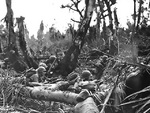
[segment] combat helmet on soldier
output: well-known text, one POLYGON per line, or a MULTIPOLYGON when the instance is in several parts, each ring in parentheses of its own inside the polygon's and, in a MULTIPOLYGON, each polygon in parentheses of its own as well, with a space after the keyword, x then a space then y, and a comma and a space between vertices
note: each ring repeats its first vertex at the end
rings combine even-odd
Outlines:
POLYGON ((41 62, 39 63, 39 67, 44 67, 46 70, 47 66, 45 63, 41 62))
POLYGON ((47 61, 46 60, 46 64, 52 64, 56 59, 57 58, 56 55, 51 55, 47 61))
POLYGON ((87 70, 84 70, 82 71, 81 76, 80 76, 83 81, 89 80, 92 75, 90 71, 86 69, 87 70))

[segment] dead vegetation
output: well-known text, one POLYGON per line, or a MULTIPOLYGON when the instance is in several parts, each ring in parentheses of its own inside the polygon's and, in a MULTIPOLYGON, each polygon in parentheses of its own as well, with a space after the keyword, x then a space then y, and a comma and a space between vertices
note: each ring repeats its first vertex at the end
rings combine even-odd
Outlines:
MULTIPOLYGON (((7 14, 4 19, 6 23, 6 30, 9 33, 2 31, 0 37, 6 47, 1 48, 2 52, 0 55, 0 63, 1 67, 0 74, 0 112, 19 113, 96 113, 149 113, 149 93, 150 89, 149 87, 150 83, 149 70, 149 37, 146 33, 142 34, 144 32, 138 26, 134 25, 132 29, 125 30, 118 27, 118 21, 116 11, 114 11, 115 21, 115 31, 113 28, 113 23, 111 6, 117 2, 114 0, 106 0, 102 1, 88 0, 85 3, 86 8, 80 11, 78 8, 79 0, 76 1, 72 0, 72 5, 61 6, 64 8, 66 7, 77 11, 82 17, 79 23, 79 28, 76 32, 70 25, 71 36, 72 34, 72 40, 68 40, 64 39, 58 40, 56 45, 58 49, 51 55, 47 55, 41 54, 37 56, 29 49, 24 36, 25 35, 23 22, 25 18, 23 17, 17 18, 18 32, 15 32, 13 26, 13 15, 11 7, 11 0, 6 0, 7 8, 7 14), (96 27, 90 27, 90 24, 94 8, 99 6, 101 12, 105 12, 101 6, 106 5, 108 12, 109 23, 110 25, 106 28, 105 17, 103 14, 99 15, 97 10, 97 16, 99 16, 104 20, 102 33, 98 33, 99 29, 98 22, 96 27), (27 79, 37 72, 40 62, 41 61, 46 63, 46 73, 42 82, 29 82, 27 79), (66 50, 61 50, 63 45, 66 50), (67 48, 65 43, 70 44, 67 48), (56 56, 51 59, 53 55, 57 55, 56 56), (84 77, 83 71, 86 73, 84 77), (84 16, 82 14, 84 10, 84 16), (75 6, 75 9, 72 7, 75 6)), ((40 44, 40 37, 43 31, 42 22, 38 33, 40 33, 38 43, 40 44)), ((142 6, 142 0, 139 3, 139 12, 142 6)), ((48 50, 54 51, 53 48, 45 48, 48 50)), ((138 15, 138 24, 140 20, 138 15)), ((149 29, 147 27, 142 29, 149 29)))

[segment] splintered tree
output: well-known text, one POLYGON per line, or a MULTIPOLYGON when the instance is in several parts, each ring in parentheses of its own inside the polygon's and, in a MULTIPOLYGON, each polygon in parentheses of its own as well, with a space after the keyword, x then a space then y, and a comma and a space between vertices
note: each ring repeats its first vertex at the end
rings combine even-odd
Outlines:
POLYGON ((8 39, 8 46, 6 50, 5 51, 6 55, 8 59, 8 62, 10 62, 12 67, 14 68, 16 72, 21 72, 27 69, 28 68, 32 67, 37 68, 37 65, 31 57, 29 56, 26 44, 24 37, 24 29, 23 22, 24 18, 23 17, 17 18, 17 22, 19 31, 18 36, 14 31, 14 25, 13 20, 14 20, 13 16, 13 12, 11 6, 11 0, 6 0, 7 12, 6 17, 5 15, 4 21, 6 22, 6 26, 9 32, 8 39))
POLYGON ((8 40, 8 44, 9 48, 15 48, 16 44, 14 43, 16 43, 16 39, 13 26, 14 25, 13 20, 13 11, 11 7, 11 0, 6 0, 7 12, 6 16, 4 18, 5 23, 6 21, 6 26, 9 32, 8 40))
POLYGON ((24 20, 25 18, 21 16, 20 18, 17 18, 17 22, 19 31, 18 35, 19 39, 19 45, 21 50, 21 54, 22 53, 24 57, 24 61, 26 62, 30 69, 31 67, 36 68, 38 67, 37 63, 33 60, 32 56, 29 52, 27 48, 27 46, 26 41, 24 35, 25 37, 25 33, 23 32, 25 32, 24 27, 24 20))
POLYGON ((40 28, 38 31, 37 35, 38 41, 38 50, 39 52, 42 47, 42 43, 43 37, 44 26, 43 21, 41 21, 40 28))
MULTIPOLYGON (((109 25, 110 35, 107 40, 109 40, 109 49, 111 49, 111 46, 110 46, 113 42, 114 41, 110 41, 110 37, 112 37, 113 33, 113 21, 111 7, 113 5, 116 3, 116 0, 110 0, 112 1, 106 0, 100 1, 98 0, 98 4, 96 4, 96 1, 85 0, 86 7, 84 8, 86 9, 79 10, 79 8, 78 6, 81 1, 82 0, 72 0, 70 1, 74 4, 70 5, 65 5, 67 6, 62 5, 62 8, 64 8, 66 7, 70 9, 79 13, 81 20, 80 22, 77 21, 72 19, 72 21, 80 23, 79 24, 79 28, 75 37, 74 38, 74 42, 73 44, 67 52, 63 60, 61 61, 58 69, 60 69, 60 74, 64 76, 66 76, 76 68, 78 60, 78 56, 80 53, 81 49, 84 44, 85 40, 85 36, 89 27, 90 27, 89 24, 91 20, 91 16, 93 11, 96 6, 99 7, 100 7, 100 9, 97 13, 97 20, 96 37, 100 37, 100 34, 97 33, 100 33, 100 22, 101 16, 104 21, 104 25, 105 23, 105 16, 108 16, 109 18, 109 25), (104 5, 106 5, 107 10, 106 11, 102 10, 104 9, 104 5), (104 15, 104 11, 105 12, 108 11, 108 15, 104 15), (83 10, 85 11, 84 15, 83 17, 82 12, 83 10)), ((106 25, 103 26, 106 28, 106 25)), ((106 29, 103 29, 104 33, 105 32, 104 30, 106 29)), ((92 35, 91 39, 93 37, 92 35)))
POLYGON ((85 41, 85 36, 89 27, 92 16, 93 11, 95 6, 95 0, 85 0, 85 3, 86 7, 84 16, 80 23, 79 28, 77 31, 77 33, 73 41, 73 43, 66 53, 64 58, 63 58, 58 66, 59 70, 60 70, 60 74, 65 77, 66 76, 70 73, 76 68, 78 61, 78 57, 83 46, 85 41))
POLYGON ((28 69, 28 67, 25 62, 24 62, 22 58, 19 57, 18 48, 17 49, 16 39, 16 35, 14 31, 13 15, 13 12, 11 6, 11 0, 6 0, 7 12, 6 17, 5 15, 4 20, 6 23, 6 28, 7 28, 9 32, 8 33, 8 42, 7 49, 5 51, 6 55, 8 59, 8 63, 9 62, 11 63, 13 68, 18 72, 24 71, 27 67, 28 69))

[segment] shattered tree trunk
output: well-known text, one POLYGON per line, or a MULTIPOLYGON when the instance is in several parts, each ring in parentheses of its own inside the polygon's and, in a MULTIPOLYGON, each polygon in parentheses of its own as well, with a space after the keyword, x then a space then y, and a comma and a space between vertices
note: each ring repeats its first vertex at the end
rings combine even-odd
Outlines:
POLYGON ((141 19, 142 8, 142 4, 144 4, 142 2, 144 1, 140 0, 139 5, 138 16, 136 28, 136 30, 137 32, 139 28, 139 24, 141 19))
POLYGON ((95 0, 86 0, 86 8, 84 17, 80 25, 74 40, 73 43, 73 44, 66 53, 65 56, 60 63, 58 68, 60 69, 60 74, 65 77, 66 76, 70 73, 76 68, 78 60, 78 57, 80 53, 81 49, 84 44, 84 39, 86 34, 89 27, 92 16, 93 11, 95 6, 95 0))
POLYGON ((38 66, 38 65, 34 60, 29 52, 27 48, 27 45, 25 39, 24 35, 25 37, 24 30, 24 24, 23 23, 25 18, 21 16, 20 18, 17 18, 17 22, 19 31, 18 38, 19 36, 19 44, 22 54, 23 52, 24 59, 27 64, 29 67, 30 69, 32 67, 36 69, 38 66))
POLYGON ((24 71, 27 67, 27 66, 23 60, 23 59, 19 57, 19 55, 16 42, 16 35, 14 31, 13 15, 13 12, 11 8, 11 0, 6 0, 7 12, 6 16, 4 18, 5 23, 6 21, 6 26, 9 32, 8 41, 8 46, 6 50, 5 49, 6 57, 7 57, 9 62, 11 63, 11 67, 12 67, 18 72, 24 71))
POLYGON ((11 8, 11 0, 6 0, 7 12, 6 16, 4 18, 5 23, 6 21, 6 26, 9 31, 8 44, 8 46, 12 46, 10 48, 15 46, 16 39, 13 27, 13 12, 11 8))
MULTIPOLYGON (((99 113, 98 107, 97 106, 93 98, 90 94, 88 95, 84 93, 85 94, 79 94, 67 91, 61 91, 56 88, 61 85, 55 84, 49 84, 37 83, 37 86, 33 87, 26 86, 19 84, 22 83, 23 83, 25 78, 20 77, 16 78, 16 77, 8 80, 8 83, 10 83, 12 87, 13 87, 17 90, 18 94, 16 95, 20 95, 22 97, 34 99, 41 101, 52 101, 59 102, 67 104, 75 105, 75 113, 99 113), (79 101, 79 98, 82 98, 82 101, 79 101)), ((3 83, 4 79, 2 79, 1 78, 0 83, 3 83)), ((6 87, 5 89, 7 89, 6 87)))
POLYGON ((67 104, 76 105, 75 108, 75 113, 99 113, 98 107, 97 106, 94 101, 92 97, 88 97, 87 99, 83 101, 78 103, 76 100, 76 98, 77 98, 79 94, 74 93, 66 91, 52 90, 48 90, 48 89, 43 90, 43 87, 39 88, 41 87, 25 87, 21 85, 18 85, 20 86, 16 86, 19 88, 20 92, 20 94, 27 98, 38 99, 36 100, 45 101, 49 101, 62 102, 67 104))
MULTIPOLYGON (((99 44, 100 46, 99 50, 100 49, 102 49, 104 45, 104 41, 103 40, 101 36, 100 38, 100 27, 101 21, 101 17, 103 14, 103 12, 100 13, 100 9, 99 11, 97 6, 96 9, 97 10, 95 10, 97 15, 96 19, 97 17, 96 30, 96 39, 100 40, 99 44)), ((98 0, 98 1, 98 3, 101 8, 100 1, 98 0)))
POLYGON ((109 26, 112 33, 113 33, 113 21, 111 8, 110 4, 108 0, 104 0, 105 3, 107 7, 109 19, 109 26))
POLYGON ((41 100, 46 101, 51 101, 62 102, 68 104, 76 105, 77 103, 76 99, 78 95, 78 94, 67 91, 52 90, 48 90, 47 88, 47 90, 42 87, 27 87, 27 86, 25 87, 21 85, 18 85, 20 86, 16 86, 20 89, 20 94, 27 98, 37 99, 38 100, 43 101, 41 100))
MULTIPOLYGON (((14 68, 16 72, 21 72, 25 70, 31 66, 29 65, 25 62, 24 63, 24 59, 23 57, 19 55, 19 47, 17 45, 17 35, 14 31, 13 15, 13 12, 11 8, 11 0, 6 0, 7 12, 6 16, 5 16, 4 20, 6 23, 7 28, 9 32, 8 41, 8 46, 5 52, 6 52, 6 56, 8 57, 8 61, 11 63, 11 67, 13 67, 14 68)), ((19 30, 22 32, 21 30, 23 29, 19 30)), ((26 51, 25 49, 24 53, 26 51)), ((35 67, 34 65, 33 67, 35 67)))
POLYGON ((7 51, 14 50, 16 53, 17 55, 18 53, 16 45, 16 36, 14 30, 13 14, 13 11, 11 7, 11 0, 6 0, 7 13, 5 17, 4 18, 5 23, 6 21, 6 26, 9 32, 8 39, 8 46, 6 51, 9 52, 7 51))

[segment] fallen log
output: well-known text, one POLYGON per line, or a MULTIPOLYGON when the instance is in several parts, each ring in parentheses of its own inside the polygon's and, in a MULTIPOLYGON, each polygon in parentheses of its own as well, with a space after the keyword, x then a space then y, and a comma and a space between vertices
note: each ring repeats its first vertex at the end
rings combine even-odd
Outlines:
POLYGON ((18 88, 19 88, 20 92, 18 93, 27 98, 38 99, 36 100, 51 101, 62 102, 68 104, 76 105, 77 103, 76 99, 78 95, 78 94, 66 91, 52 90, 46 90, 42 88, 44 87, 30 87, 24 86, 19 84, 19 85, 14 86, 18 88))

